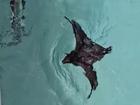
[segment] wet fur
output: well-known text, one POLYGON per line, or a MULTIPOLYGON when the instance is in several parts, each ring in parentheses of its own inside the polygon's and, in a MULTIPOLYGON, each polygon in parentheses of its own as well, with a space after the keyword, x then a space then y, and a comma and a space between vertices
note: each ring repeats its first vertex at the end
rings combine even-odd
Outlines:
POLYGON ((91 91, 89 95, 88 96, 89 99, 92 93, 92 90, 96 90, 97 86, 98 86, 97 75, 95 70, 94 70, 92 65, 96 62, 101 60, 104 56, 105 55, 111 52, 112 48, 111 46, 107 48, 105 48, 102 46, 94 42, 89 38, 88 38, 86 34, 81 27, 75 20, 71 20, 67 17, 65 15, 65 19, 67 19, 70 23, 72 26, 74 35, 75 35, 76 42, 76 46, 74 50, 73 50, 68 54, 66 55, 62 61, 63 64, 70 63, 71 63, 76 66, 80 66, 84 69, 85 73, 85 75, 89 81, 91 86, 91 91))

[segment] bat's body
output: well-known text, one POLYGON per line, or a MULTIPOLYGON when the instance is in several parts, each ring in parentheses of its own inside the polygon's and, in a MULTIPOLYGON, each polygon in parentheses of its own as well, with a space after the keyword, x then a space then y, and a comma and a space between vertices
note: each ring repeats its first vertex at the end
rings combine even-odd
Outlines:
POLYGON ((85 75, 88 79, 91 85, 91 92, 88 97, 89 99, 90 97, 93 89, 94 91, 98 85, 97 77, 96 72, 93 68, 92 64, 96 62, 96 61, 100 61, 104 56, 106 54, 110 53, 111 51, 111 46, 107 48, 105 48, 98 44, 94 42, 89 38, 88 38, 86 34, 81 27, 76 21, 68 19, 69 18, 65 17, 71 24, 73 29, 74 35, 75 33, 76 42, 76 46, 74 50, 69 53, 71 54, 67 54, 63 60, 62 63, 71 63, 76 66, 81 66, 85 71, 85 75))

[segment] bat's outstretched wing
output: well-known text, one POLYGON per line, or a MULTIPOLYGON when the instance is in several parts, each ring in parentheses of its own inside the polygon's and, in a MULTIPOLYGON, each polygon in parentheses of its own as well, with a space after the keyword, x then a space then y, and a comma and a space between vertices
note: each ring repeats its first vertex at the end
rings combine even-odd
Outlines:
POLYGON ((92 44, 92 41, 88 38, 86 34, 81 27, 75 20, 71 20, 67 17, 65 16, 64 18, 68 20, 71 24, 73 29, 74 35, 75 33, 76 44, 76 48, 74 49, 78 50, 83 44, 92 44))
POLYGON ((90 70, 91 71, 86 71, 85 75, 89 81, 91 86, 91 90, 90 93, 87 98, 89 99, 92 94, 92 90, 95 90, 97 88, 98 84, 97 78, 96 71, 90 70))

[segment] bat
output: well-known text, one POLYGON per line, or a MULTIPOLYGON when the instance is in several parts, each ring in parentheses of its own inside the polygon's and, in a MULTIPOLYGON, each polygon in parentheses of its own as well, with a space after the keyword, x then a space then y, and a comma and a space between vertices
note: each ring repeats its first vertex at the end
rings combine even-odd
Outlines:
POLYGON ((105 55, 110 53, 112 49, 112 47, 110 46, 106 48, 105 48, 102 46, 96 43, 89 38, 88 38, 86 34, 81 27, 75 20, 71 20, 67 17, 65 16, 64 18, 69 21, 69 22, 72 26, 74 35, 75 35, 76 44, 75 49, 71 51, 72 52, 66 54, 66 55, 62 61, 63 65, 64 64, 70 63, 76 66, 80 66, 84 69, 85 73, 85 75, 89 81, 91 86, 91 91, 87 98, 89 99, 90 98, 92 94, 92 90, 96 90, 96 89, 98 85, 97 76, 96 72, 93 67, 93 64, 96 62, 101 60, 105 55))

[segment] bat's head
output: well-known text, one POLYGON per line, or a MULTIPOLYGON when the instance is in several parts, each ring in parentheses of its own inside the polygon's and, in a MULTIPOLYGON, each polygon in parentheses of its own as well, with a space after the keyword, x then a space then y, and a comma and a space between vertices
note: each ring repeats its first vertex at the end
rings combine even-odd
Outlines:
POLYGON ((63 64, 69 63, 73 63, 76 57, 77 57, 77 53, 74 51, 72 51, 72 52, 68 54, 66 52, 66 55, 62 61, 63 64))

